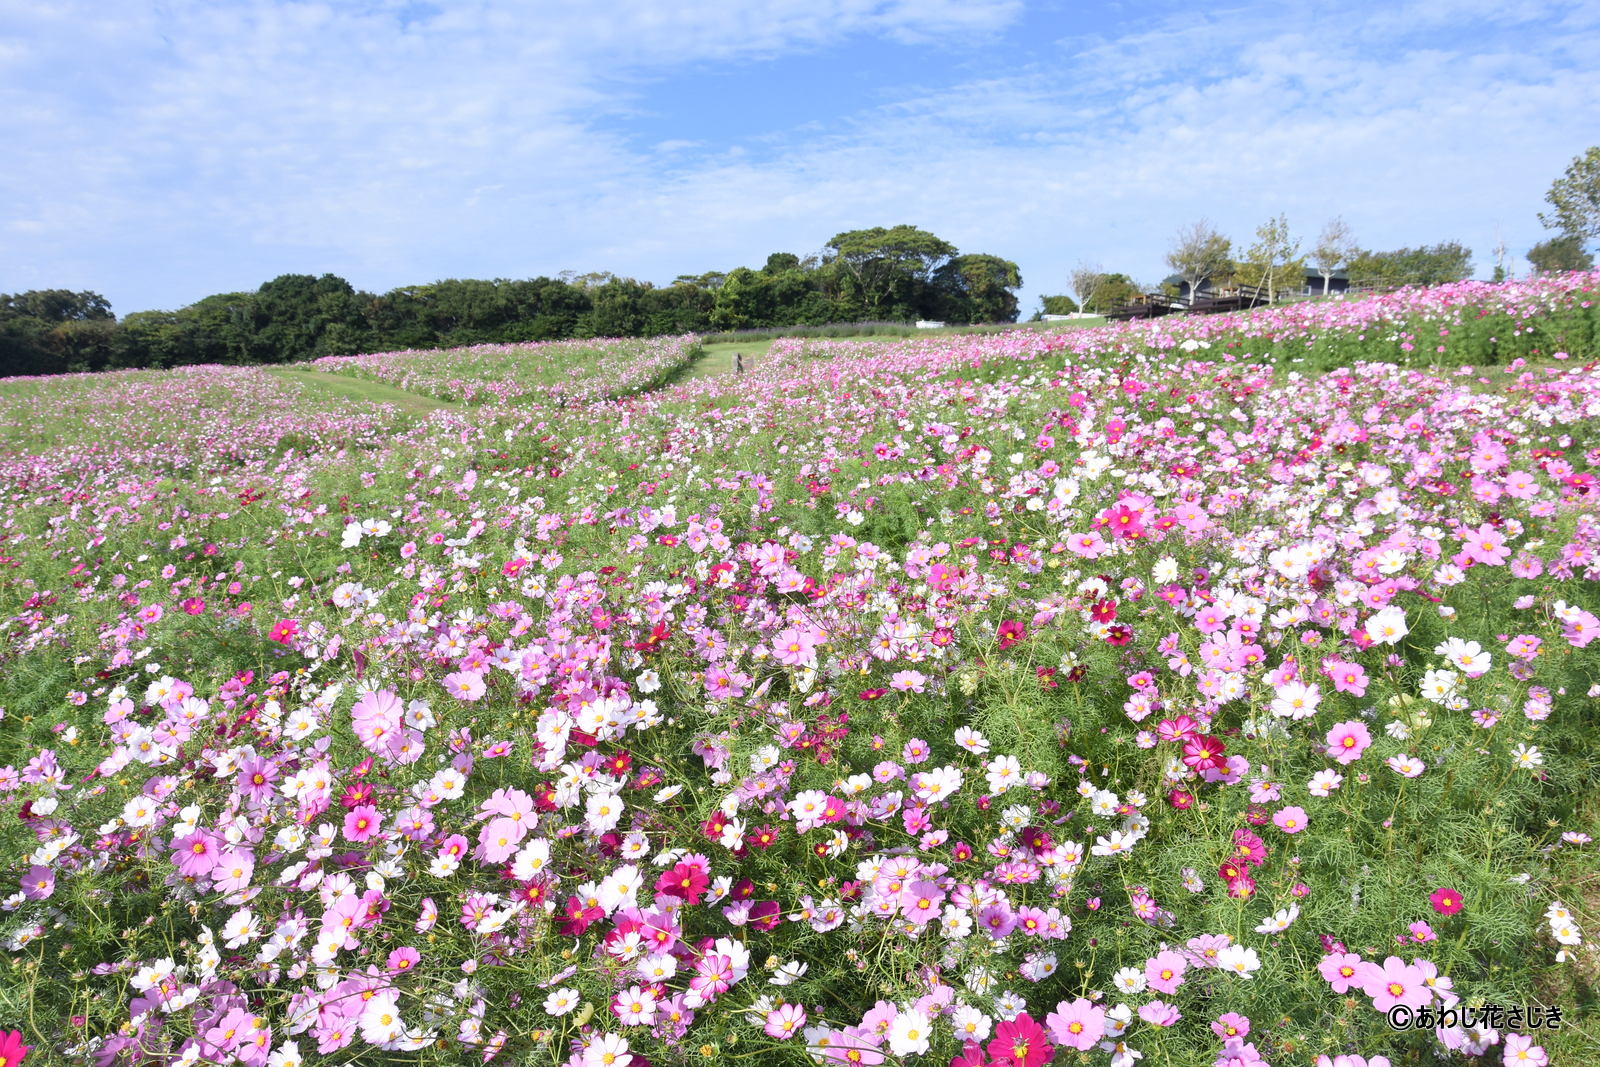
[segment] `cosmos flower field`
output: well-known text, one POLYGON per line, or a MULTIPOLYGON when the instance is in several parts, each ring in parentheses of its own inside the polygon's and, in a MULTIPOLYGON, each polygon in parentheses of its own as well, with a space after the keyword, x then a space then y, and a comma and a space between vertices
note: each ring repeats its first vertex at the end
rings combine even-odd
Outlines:
POLYGON ((1429 289, 1201 319, 884 343, 778 341, 751 373, 689 379, 696 339, 584 342, 331 358, 314 369, 400 388, 440 403, 427 417, 343 399, 262 367, 219 367, 0 381, 0 1033, 18 1030, 30 1063, 291 1065, 512 1063, 607 1067, 757 1063, 971 1066, 1568 1063, 1594 1049, 1600 787, 1600 274, 1429 289))

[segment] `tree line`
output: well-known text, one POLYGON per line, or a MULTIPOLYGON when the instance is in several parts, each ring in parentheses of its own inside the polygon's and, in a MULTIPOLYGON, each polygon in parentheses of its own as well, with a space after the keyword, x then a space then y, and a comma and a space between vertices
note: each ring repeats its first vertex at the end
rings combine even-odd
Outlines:
POLYGON ((1128 303, 1141 293, 1160 292, 1179 296, 1181 281, 1189 294, 1201 289, 1240 285, 1259 287, 1274 299, 1286 292, 1298 292, 1310 285, 1311 295, 1327 295, 1336 276, 1351 288, 1378 288, 1405 285, 1436 285, 1468 278, 1472 265, 1472 251, 1457 241, 1387 251, 1367 250, 1357 245, 1348 226, 1340 219, 1331 220, 1310 250, 1291 232, 1286 217, 1280 214, 1258 226, 1254 243, 1237 251, 1232 241, 1203 218, 1175 235, 1165 261, 1174 274, 1162 282, 1139 284, 1126 274, 1106 271, 1097 264, 1083 263, 1073 270, 1068 281, 1076 300, 1066 296, 1045 297, 1043 313, 1102 312, 1128 303))
POLYGON ((0 295, 0 376, 166 367, 206 363, 253 364, 295 362, 333 354, 594 337, 643 336, 868 321, 1015 322, 1022 279, 1016 263, 991 254, 962 254, 952 243, 910 225, 840 232, 817 254, 772 253, 761 268, 679 276, 665 287, 603 272, 517 280, 447 280, 372 294, 335 275, 286 274, 251 292, 217 293, 176 311, 139 311, 118 319, 98 293, 49 290, 0 295))
MULTIPOLYGON (((1327 295, 1336 276, 1354 289, 1441 284, 1466 279, 1471 271, 1472 251, 1456 240, 1383 252, 1360 247, 1349 225, 1337 217, 1329 221, 1309 249, 1292 233, 1286 217, 1280 213, 1257 227, 1253 244, 1239 249, 1204 218, 1176 233, 1165 260, 1174 277, 1162 283, 1141 285, 1125 274, 1104 271, 1098 264, 1082 263, 1070 275, 1070 289, 1077 299, 1064 295, 1043 297, 1041 314, 1066 314, 1080 310, 1102 312, 1130 302, 1139 294, 1163 290, 1178 296, 1180 280, 1191 293, 1203 288, 1241 284, 1263 288, 1274 298, 1283 290, 1298 290, 1320 278, 1320 295, 1327 295)), ((1525 257, 1536 273, 1592 270, 1595 260, 1588 248, 1600 239, 1600 149, 1599 145, 1574 158, 1562 177, 1553 182, 1545 197, 1552 211, 1537 215, 1542 225, 1558 233, 1530 248, 1525 257)), ((1509 277, 1503 241, 1495 250, 1494 281, 1509 277)), ((1319 295, 1318 285, 1311 284, 1312 295, 1319 295)))

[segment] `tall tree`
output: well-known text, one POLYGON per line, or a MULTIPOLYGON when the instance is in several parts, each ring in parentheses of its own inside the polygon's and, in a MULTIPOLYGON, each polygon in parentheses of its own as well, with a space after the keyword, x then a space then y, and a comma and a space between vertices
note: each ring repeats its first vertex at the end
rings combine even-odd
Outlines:
POLYGON ((1188 283, 1191 301, 1196 296, 1202 284, 1227 270, 1231 262, 1230 256, 1231 242, 1214 228, 1207 219, 1203 219, 1179 231, 1166 258, 1167 265, 1188 283))
POLYGON ((1325 225, 1311 254, 1311 258, 1323 280, 1323 296, 1328 294, 1332 275, 1342 266, 1346 264, 1355 251, 1356 247, 1352 230, 1341 218, 1336 216, 1325 225))
POLYGON ((1128 275, 1114 272, 1095 274, 1093 286, 1084 302, 1085 310, 1104 313, 1114 308, 1131 303, 1140 290, 1128 275))
POLYGON ((365 310, 372 298, 357 294, 346 280, 330 273, 319 276, 286 273, 262 285, 250 302, 248 354, 253 362, 276 363, 299 361, 331 354, 350 354, 363 348, 366 321, 365 310))
POLYGON ((908 225, 898 225, 887 229, 882 227, 844 232, 834 236, 826 247, 830 262, 838 266, 869 314, 882 315, 898 304, 901 312, 910 311, 919 287, 931 284, 936 270, 957 253, 956 247, 930 233, 908 225))
POLYGON ((1072 270, 1069 276, 1070 289, 1076 295, 1079 305, 1089 311, 1091 298, 1099 281, 1105 273, 1099 264, 1081 261, 1072 270))
POLYGON ((1014 262, 986 254, 966 254, 952 258, 939 270, 935 280, 944 297, 939 314, 949 321, 973 323, 1015 322, 1019 307, 1015 292, 1022 284, 1019 268, 1014 262))
POLYGON ((1267 287, 1269 301, 1276 301, 1278 288, 1287 281, 1299 262, 1302 277, 1304 257, 1297 258, 1299 251, 1299 240, 1292 238, 1286 216, 1280 213, 1259 226, 1256 231, 1257 240, 1247 251, 1242 275, 1253 280, 1249 283, 1267 287))
POLYGON ((1562 178, 1555 181, 1545 196, 1552 209, 1550 214, 1541 213, 1537 216, 1546 228, 1559 230, 1567 236, 1576 238, 1584 245, 1600 240, 1600 146, 1590 147, 1582 156, 1575 157, 1562 178))
POLYGON ((1594 257, 1584 249, 1582 241, 1576 236, 1564 235, 1549 239, 1534 246, 1527 254, 1527 258, 1537 273, 1591 270, 1594 265, 1594 257))

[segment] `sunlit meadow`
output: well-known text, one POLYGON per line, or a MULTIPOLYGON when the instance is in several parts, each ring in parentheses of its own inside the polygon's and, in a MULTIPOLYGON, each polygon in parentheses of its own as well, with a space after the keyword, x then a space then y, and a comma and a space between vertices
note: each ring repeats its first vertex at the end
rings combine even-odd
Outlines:
POLYGON ((0 381, 0 1032, 19 1030, 30 1063, 247 1065, 508 1063, 608 1067, 765 1063, 982 1067, 1570 1062, 1594 1050, 1600 742, 1600 274, 1430 289, 1191 320, 882 342, 777 341, 747 374, 688 379, 698 340, 571 342, 321 359, 314 369, 433 398, 431 414, 358 402, 291 373, 219 367, 0 381))

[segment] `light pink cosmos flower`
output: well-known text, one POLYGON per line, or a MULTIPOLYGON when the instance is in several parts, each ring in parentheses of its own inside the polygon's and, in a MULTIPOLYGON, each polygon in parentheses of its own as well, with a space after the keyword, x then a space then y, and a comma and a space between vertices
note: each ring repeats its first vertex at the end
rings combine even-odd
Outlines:
POLYGON ((1188 967, 1188 961, 1178 952, 1168 949, 1147 960, 1145 967, 1145 974, 1149 987, 1161 993, 1170 995, 1176 992, 1178 987, 1184 983, 1184 974, 1188 967))
POLYGON ((1323 957, 1318 965, 1319 974, 1329 982, 1333 993, 1342 994, 1353 986, 1362 984, 1364 980, 1364 962, 1359 955, 1352 953, 1333 953, 1323 957))
POLYGON ((21 880, 21 889, 26 898, 34 901, 47 899, 53 894, 55 886, 55 874, 49 867, 33 864, 21 880))
POLYGON ((487 690, 481 675, 475 672, 465 671, 456 671, 443 678, 443 685, 456 699, 466 702, 474 702, 482 698, 487 690))
POLYGON ((903 670, 895 673, 891 678, 891 687, 899 691, 921 693, 925 692, 926 676, 919 671, 911 670, 903 670))
POLYGON ((1273 822, 1279 829, 1288 834, 1292 834, 1300 832, 1306 828, 1309 818, 1304 810, 1296 805, 1280 809, 1273 816, 1273 822))
POLYGON ((806 1012, 800 1005, 790 1003, 781 1006, 767 1013, 765 1020, 764 1032, 769 1036, 780 1039, 789 1039, 801 1033, 807 1018, 806 1012))
POLYGON ((1423 974, 1398 956, 1388 956, 1382 965, 1370 962, 1361 964, 1360 976, 1363 992, 1373 999, 1375 1010, 1386 1013, 1390 1008, 1402 1004, 1413 1009, 1421 1008, 1432 1000, 1432 992, 1425 983, 1423 974))
POLYGON ((1506 1035, 1503 1052, 1503 1060, 1507 1067, 1514 1065, 1526 1065, 1526 1067, 1547 1067, 1549 1061, 1546 1051, 1540 1046, 1533 1044, 1533 1039, 1530 1035, 1512 1033, 1506 1035))
POLYGON ((1106 1010, 1081 997, 1070 1003, 1063 1001, 1058 1004, 1056 1010, 1046 1017, 1045 1023, 1058 1045, 1071 1047, 1080 1051, 1086 1051, 1093 1047, 1105 1033, 1106 1010))
POLYGON ((1324 661, 1323 667, 1331 679, 1337 692, 1345 692, 1358 697, 1363 696, 1366 690, 1368 680, 1365 668, 1361 665, 1333 659, 1324 661))
POLYGON ((1467 556, 1477 562, 1493 566, 1502 565, 1510 554, 1504 534, 1493 526, 1486 523, 1479 527, 1477 531, 1463 534, 1464 551, 1467 556))

